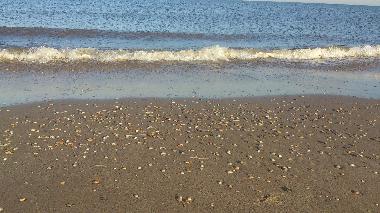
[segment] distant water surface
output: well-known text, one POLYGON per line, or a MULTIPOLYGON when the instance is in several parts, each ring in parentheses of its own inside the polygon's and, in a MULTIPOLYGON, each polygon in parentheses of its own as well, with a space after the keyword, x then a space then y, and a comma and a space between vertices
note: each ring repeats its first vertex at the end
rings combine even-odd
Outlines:
POLYGON ((181 49, 198 48, 215 45, 238 48, 279 49, 337 46, 349 46, 376 45, 380 44, 380 7, 339 5, 261 2, 232 0, 173 0, 169 1, 163 0, 99 0, 95 1, 89 0, 76 1, 72 0, 1 0, 0 5, 0 25, 9 28, 0 28, 0 47, 33 47, 46 46, 58 48, 69 48, 124 49, 181 49))

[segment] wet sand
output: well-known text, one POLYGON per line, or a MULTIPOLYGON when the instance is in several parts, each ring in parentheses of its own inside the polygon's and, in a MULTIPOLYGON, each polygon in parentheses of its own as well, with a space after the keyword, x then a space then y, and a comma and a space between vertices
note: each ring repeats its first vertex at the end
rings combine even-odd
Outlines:
POLYGON ((290 212, 380 212, 380 133, 379 129, 380 113, 380 101, 336 96, 289 96, 276 97, 211 100, 185 99, 170 100, 164 99, 130 99, 114 101, 82 101, 72 100, 38 103, 0 108, 0 211, 5 212, 229 212, 256 212, 267 211, 290 212))

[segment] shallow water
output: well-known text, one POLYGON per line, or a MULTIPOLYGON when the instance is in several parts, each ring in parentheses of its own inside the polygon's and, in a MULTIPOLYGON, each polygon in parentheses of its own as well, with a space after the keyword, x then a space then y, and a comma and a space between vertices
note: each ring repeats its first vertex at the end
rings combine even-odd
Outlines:
POLYGON ((24 73, 8 73, 0 72, 0 97, 1 105, 6 105, 56 99, 109 99, 129 97, 147 97, 170 98, 194 97, 205 98, 244 97, 256 96, 277 95, 321 94, 353 96, 380 99, 380 76, 378 72, 329 72, 317 70, 294 69, 281 67, 271 67, 259 66, 254 68, 250 67, 232 67, 221 69, 200 70, 197 66, 187 68, 179 67, 175 70, 162 68, 154 70, 140 70, 101 72, 70 72, 36 73, 32 72, 24 73))

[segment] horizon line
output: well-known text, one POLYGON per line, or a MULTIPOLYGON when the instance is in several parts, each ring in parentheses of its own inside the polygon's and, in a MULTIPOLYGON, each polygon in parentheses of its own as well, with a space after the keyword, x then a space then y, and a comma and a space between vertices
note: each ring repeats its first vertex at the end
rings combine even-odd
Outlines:
POLYGON ((345 2, 341 2, 343 3, 337 2, 319 2, 316 0, 311 2, 307 1, 297 0, 244 0, 242 1, 251 2, 268 2, 285 3, 292 3, 309 4, 318 4, 335 5, 340 5, 357 6, 364 6, 375 7, 379 7, 380 5, 380 1, 378 5, 376 4, 365 4, 357 3, 351 2, 353 3, 345 2))

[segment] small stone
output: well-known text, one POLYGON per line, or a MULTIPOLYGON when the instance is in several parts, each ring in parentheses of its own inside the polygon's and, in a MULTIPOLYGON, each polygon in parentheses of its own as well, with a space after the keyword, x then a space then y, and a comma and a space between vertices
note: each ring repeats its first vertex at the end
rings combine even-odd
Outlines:
POLYGON ((286 192, 290 192, 293 191, 289 188, 285 186, 281 187, 282 190, 286 192))
POLYGON ((136 198, 139 198, 139 195, 137 194, 132 195, 136 198))
POLYGON ((180 195, 176 195, 175 197, 178 202, 183 202, 183 197, 180 195))
POLYGON ((96 180, 98 179, 94 180, 91 182, 94 184, 99 184, 100 182, 100 180, 96 180))
POLYGON ((361 193, 360 192, 355 190, 351 190, 352 193, 356 195, 360 195, 361 193))
POLYGON ((23 197, 24 198, 20 198, 19 201, 22 202, 26 201, 27 199, 23 197))
POLYGON ((286 166, 282 166, 281 169, 284 171, 288 171, 288 168, 286 166))
POLYGON ((186 202, 188 204, 189 204, 193 201, 192 197, 187 197, 186 202))
POLYGON ((70 203, 66 203, 65 206, 68 207, 73 207, 74 205, 70 203))

